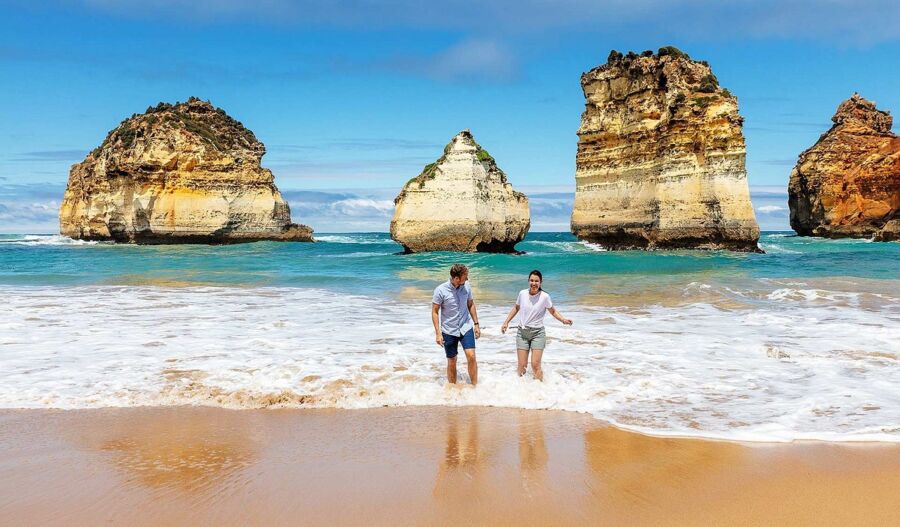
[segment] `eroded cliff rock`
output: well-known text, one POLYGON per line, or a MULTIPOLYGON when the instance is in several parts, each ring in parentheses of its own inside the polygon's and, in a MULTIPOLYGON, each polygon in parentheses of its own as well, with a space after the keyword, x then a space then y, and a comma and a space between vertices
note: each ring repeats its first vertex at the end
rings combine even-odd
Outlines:
POLYGON ((407 252, 439 251, 480 252, 513 252, 515 244, 524 238, 530 226, 528 200, 525 195, 514 190, 503 171, 498 168, 495 161, 474 139, 469 130, 463 130, 445 147, 443 155, 434 163, 427 165, 421 174, 407 182, 395 200, 396 206, 390 229, 392 238, 403 246, 407 252))
POLYGON ((720 86, 707 63, 694 61, 676 48, 667 47, 654 54, 650 51, 624 56, 613 50, 606 63, 583 74, 580 80, 586 101, 581 123, 576 161, 576 193, 571 225, 574 235, 612 249, 654 249, 695 248, 758 251, 759 230, 750 201, 745 166, 745 144, 736 97, 720 86))
POLYGON ((312 230, 308 227, 291 223, 289 207, 276 187, 272 172, 259 165, 266 149, 252 132, 208 102, 193 98, 174 105, 163 103, 125 120, 107 136, 103 143, 78 164, 72 166, 66 191, 60 207, 60 233, 73 238, 141 243, 228 243, 264 240, 312 241, 312 230))
POLYGON ((877 110, 874 103, 854 94, 851 98, 841 103, 832 119, 834 124, 814 145, 802 153, 791 175, 788 189, 791 227, 800 235, 831 237, 870 237, 882 241, 899 240, 900 233, 900 138, 891 132, 892 118, 888 112, 877 110))

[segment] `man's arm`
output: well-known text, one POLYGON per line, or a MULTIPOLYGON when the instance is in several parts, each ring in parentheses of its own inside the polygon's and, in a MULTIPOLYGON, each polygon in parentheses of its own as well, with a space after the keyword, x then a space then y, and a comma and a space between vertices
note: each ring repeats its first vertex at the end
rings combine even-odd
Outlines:
POLYGON ((481 332, 477 312, 474 300, 471 298, 469 298, 467 304, 468 309, 473 321, 474 325, 474 333, 476 338, 480 338, 481 332))
POLYGON ((433 323, 435 331, 435 340, 438 345, 443 347, 444 343, 442 333, 440 328, 439 315, 440 305, 433 303, 431 313, 433 323))

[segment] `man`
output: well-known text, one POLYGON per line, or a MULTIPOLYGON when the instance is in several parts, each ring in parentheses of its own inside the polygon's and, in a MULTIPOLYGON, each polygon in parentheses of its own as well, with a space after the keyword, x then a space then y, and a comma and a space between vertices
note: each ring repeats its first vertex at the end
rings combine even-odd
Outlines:
POLYGON ((461 341, 466 356, 468 373, 472 384, 477 385, 477 366, 475 354, 475 339, 481 336, 477 313, 470 286, 466 283, 468 279, 468 268, 462 264, 454 264, 450 270, 450 279, 436 288, 433 295, 432 316, 437 344, 444 348, 447 359, 447 377, 449 383, 455 384, 457 380, 457 365, 458 346, 461 341))

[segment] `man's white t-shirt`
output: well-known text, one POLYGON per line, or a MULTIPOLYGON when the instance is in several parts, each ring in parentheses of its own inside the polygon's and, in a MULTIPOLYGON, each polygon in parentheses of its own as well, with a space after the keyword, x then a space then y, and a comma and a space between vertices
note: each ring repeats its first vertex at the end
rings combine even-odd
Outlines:
POLYGON ((544 325, 543 321, 547 310, 553 306, 551 298, 549 294, 543 291, 539 291, 536 295, 531 295, 529 289, 522 289, 519 294, 516 303, 519 307, 519 327, 538 328, 542 328, 544 325))

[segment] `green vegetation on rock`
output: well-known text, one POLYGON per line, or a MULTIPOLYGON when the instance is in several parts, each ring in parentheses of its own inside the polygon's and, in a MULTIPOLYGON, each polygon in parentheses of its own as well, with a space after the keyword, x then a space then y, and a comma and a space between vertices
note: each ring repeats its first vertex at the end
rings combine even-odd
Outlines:
POLYGON ((219 138, 212 128, 204 121, 196 119, 189 113, 173 112, 173 116, 179 120, 184 126, 187 131, 199 136, 216 148, 221 151, 227 150, 225 146, 221 144, 219 138))
POLYGON ((118 136, 118 140, 122 142, 125 149, 130 148, 133 144, 137 136, 137 132, 136 127, 130 124, 119 129, 117 136, 118 136))
POLYGON ((709 106, 717 97, 697 97, 692 100, 696 104, 701 108, 705 108, 709 106))
POLYGON ((673 46, 660 47, 657 53, 659 57, 667 56, 671 56, 674 58, 684 58, 690 60, 690 58, 688 54, 673 46))
POLYGON ((702 78, 699 85, 698 91, 705 93, 713 93, 717 91, 719 84, 717 78, 711 73, 702 78))
POLYGON ((479 146, 477 147, 476 155, 479 161, 495 163, 494 158, 490 155, 488 151, 479 146))

